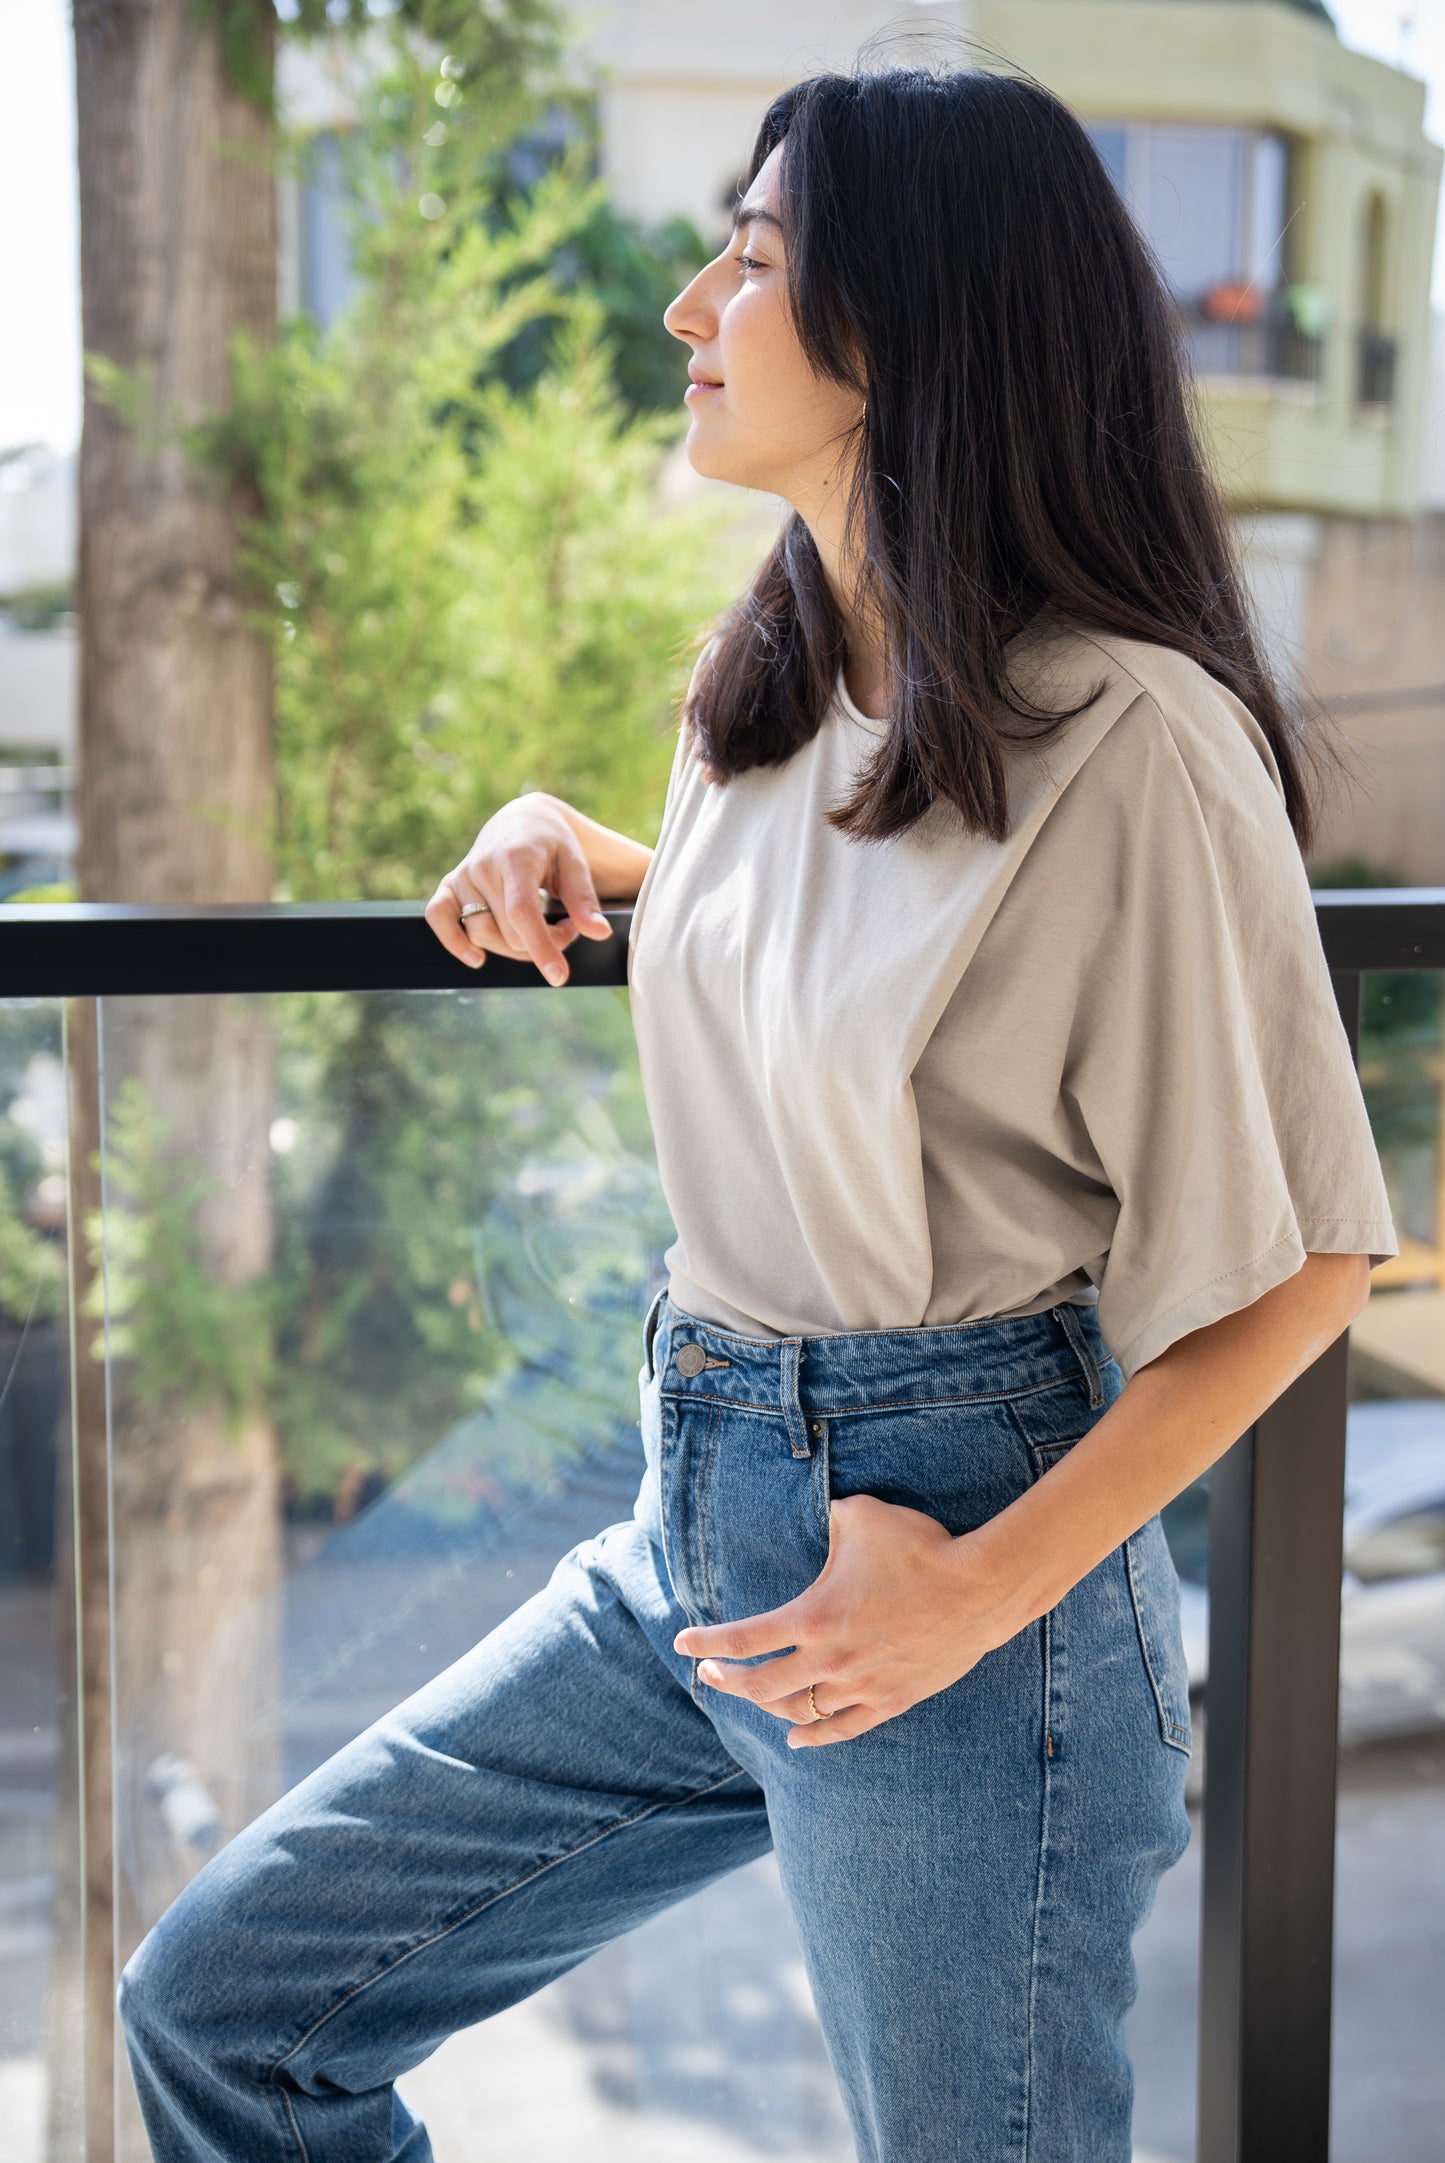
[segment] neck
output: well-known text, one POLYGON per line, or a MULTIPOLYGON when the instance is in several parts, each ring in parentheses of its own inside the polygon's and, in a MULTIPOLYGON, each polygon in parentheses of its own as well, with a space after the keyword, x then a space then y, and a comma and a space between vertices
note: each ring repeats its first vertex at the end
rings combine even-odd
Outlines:
POLYGON ((863 713, 872 718, 888 718, 894 705, 894 693, 886 659, 886 643, 881 622, 859 599, 862 566, 856 551, 851 548, 845 524, 849 477, 845 472, 836 472, 814 490, 799 490, 792 501, 814 540, 829 588, 843 626, 846 654, 845 678, 849 695, 863 713))

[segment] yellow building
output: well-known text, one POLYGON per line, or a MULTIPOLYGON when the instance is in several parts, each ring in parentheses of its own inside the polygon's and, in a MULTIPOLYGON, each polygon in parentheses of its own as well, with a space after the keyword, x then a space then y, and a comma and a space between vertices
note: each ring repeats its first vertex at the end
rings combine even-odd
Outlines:
POLYGON ((1236 504, 1372 516, 1409 516, 1418 506, 1431 259, 1442 152, 1423 135, 1424 84, 1342 45, 1321 10, 1261 0, 978 0, 977 28, 1084 114, 1155 245, 1187 315, 1219 469, 1236 504))

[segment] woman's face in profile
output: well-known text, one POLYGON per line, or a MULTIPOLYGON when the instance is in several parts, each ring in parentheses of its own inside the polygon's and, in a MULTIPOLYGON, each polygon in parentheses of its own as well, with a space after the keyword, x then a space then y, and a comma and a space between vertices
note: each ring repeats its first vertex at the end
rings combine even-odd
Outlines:
POLYGON ((728 244, 666 309, 663 320, 668 329, 693 350, 686 400, 691 420, 686 446, 689 462, 699 474, 780 495, 804 514, 838 483, 840 455, 863 408, 859 396, 811 369, 796 335, 788 302, 786 264, 778 201, 779 165, 786 144, 779 144, 764 162, 738 210, 728 244))

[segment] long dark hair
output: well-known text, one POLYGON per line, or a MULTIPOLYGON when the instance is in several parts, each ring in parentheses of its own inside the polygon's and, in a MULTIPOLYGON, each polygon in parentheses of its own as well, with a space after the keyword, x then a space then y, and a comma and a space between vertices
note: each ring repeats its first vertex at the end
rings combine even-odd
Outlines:
MULTIPOLYGON (((882 841, 908 828, 938 797, 951 801, 969 830, 1000 839, 1008 830, 1006 747, 1011 736, 1047 737, 1081 708, 1046 715, 1008 684, 1006 642, 1041 609, 1188 654, 1246 705, 1271 743, 1299 846, 1308 847, 1328 745, 1285 701, 1254 631, 1225 511, 1195 436, 1179 321, 1159 270, 1082 125, 1064 104, 1032 79, 969 69, 907 66, 811 77, 778 97, 765 116, 742 187, 781 141, 780 200, 792 321, 813 369, 863 395, 848 531, 863 577, 859 600, 883 626, 894 721, 849 800, 828 815, 852 839, 882 841)), ((686 711, 716 780, 787 759, 820 728, 845 656, 844 629, 807 526, 793 514, 745 594, 721 620, 686 711)))

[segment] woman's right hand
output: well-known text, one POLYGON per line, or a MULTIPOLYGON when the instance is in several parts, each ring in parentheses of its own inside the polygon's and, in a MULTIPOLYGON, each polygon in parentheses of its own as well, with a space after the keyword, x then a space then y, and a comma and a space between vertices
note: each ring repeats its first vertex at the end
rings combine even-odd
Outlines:
POLYGON ((551 985, 565 984, 569 973, 563 950, 580 934, 597 939, 611 937, 613 928, 599 906, 591 870, 580 840, 556 800, 536 791, 515 799, 500 808, 482 828, 465 859, 443 877, 425 910, 426 920, 447 950, 475 969, 483 965, 488 951, 533 962, 551 985), (543 914, 542 888, 564 903, 568 920, 549 925, 543 914), (460 919, 463 904, 485 900, 491 910, 460 919))

